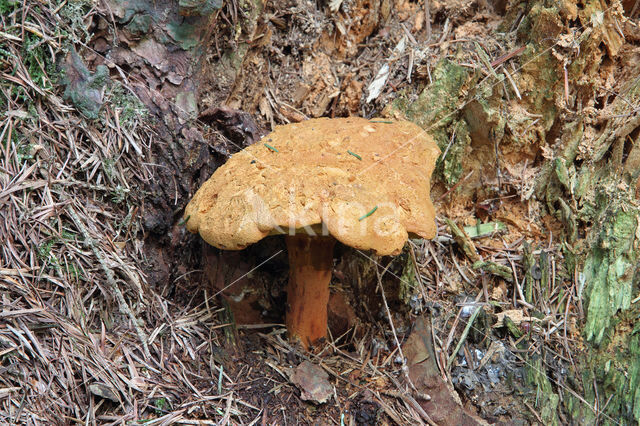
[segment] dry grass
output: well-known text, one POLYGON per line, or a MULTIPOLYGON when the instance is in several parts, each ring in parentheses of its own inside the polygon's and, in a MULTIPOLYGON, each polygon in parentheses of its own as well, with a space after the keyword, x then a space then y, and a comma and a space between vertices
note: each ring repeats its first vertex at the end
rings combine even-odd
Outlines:
MULTIPOLYGON (((0 239, 2 246, 0 269, 0 421, 21 424, 119 424, 125 422, 156 424, 260 423, 305 418, 292 413, 305 412, 286 373, 293 361, 307 358, 322 365, 337 388, 335 405, 323 412, 323 422, 341 424, 340 414, 353 405, 357 394, 367 391, 389 419, 399 424, 420 424, 429 420, 414 407, 412 393, 403 381, 403 365, 394 361, 407 332, 396 332, 390 311, 377 330, 393 331, 388 334, 367 330, 360 339, 335 340, 314 356, 302 354, 282 339, 283 329, 255 336, 261 344, 249 343, 244 354, 226 350, 218 307, 194 297, 188 304, 176 304, 148 286, 141 268, 145 261, 142 249, 140 217, 144 182, 153 176, 145 165, 153 131, 143 122, 120 120, 121 106, 107 102, 98 121, 85 120, 63 101, 46 64, 53 64, 65 41, 57 30, 71 24, 61 19, 45 4, 27 2, 26 9, 17 8, 2 17, 0 102, 3 110, 0 125, 0 239), (374 334, 390 347, 371 355, 374 334), (239 361, 232 371, 225 369, 229 355, 239 361), (27 36, 38 53, 25 48, 27 36)), ((472 289, 478 281, 483 284, 475 300, 491 311, 488 289, 496 279, 473 271, 469 260, 452 251, 452 236, 441 234, 440 241, 415 247, 414 255, 419 272, 419 311, 424 312, 427 300, 440 300, 449 313, 436 321, 436 339, 444 350, 440 365, 444 377, 449 376, 458 351, 471 347, 465 339, 473 322, 463 334, 462 313, 468 304, 456 307, 446 288, 454 281, 472 289)), ((553 350, 559 363, 572 359, 567 328, 569 311, 578 312, 575 290, 552 280, 548 288, 533 286, 535 309, 548 315, 531 325, 526 352, 509 335, 502 340, 506 347, 522 354, 553 350)), ((523 298, 522 241, 502 249, 475 247, 487 259, 510 269, 515 277, 513 303, 500 309, 527 308, 523 298)), ((551 271, 559 254, 549 246, 551 271)), ((489 339, 497 338, 483 329, 489 339)))
MULTIPOLYGON (((61 41, 54 24, 69 25, 44 6, 29 5, 24 11, 18 8, 3 18, 2 97, 3 113, 1 127, 0 189, 2 258, 0 272, 0 352, 2 359, 0 386, 1 421, 26 424, 49 423, 104 422, 109 412, 112 421, 135 420, 150 406, 156 407, 159 400, 184 401, 183 394, 200 395, 187 378, 183 358, 200 360, 195 342, 209 342, 214 316, 206 311, 177 311, 147 287, 141 270, 144 260, 138 233, 142 183, 151 177, 143 153, 152 136, 145 124, 132 121, 124 124, 117 118, 122 110, 107 102, 98 121, 86 121, 61 100, 50 79, 51 67, 60 51, 61 41), (27 49, 26 36, 37 38, 27 49)), ((178 407, 169 416, 186 416, 187 408, 178 407)))

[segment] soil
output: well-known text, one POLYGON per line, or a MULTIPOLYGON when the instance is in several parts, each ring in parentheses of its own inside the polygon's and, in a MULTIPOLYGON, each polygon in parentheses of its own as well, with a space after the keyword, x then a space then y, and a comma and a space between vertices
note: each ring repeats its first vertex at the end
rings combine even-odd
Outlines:
MULTIPOLYGON (((626 122, 605 121, 602 116, 621 117, 614 101, 617 81, 630 81, 640 73, 640 39, 633 19, 624 20, 621 28, 602 29, 602 43, 581 45, 565 32, 565 23, 584 19, 574 3, 564 1, 560 17, 538 9, 535 22, 528 22, 529 4, 494 0, 453 0, 418 2, 404 0, 258 1, 106 0, 87 13, 88 36, 83 48, 65 57, 69 92, 68 101, 85 114, 100 115, 100 81, 107 77, 131 90, 150 112, 143 129, 130 132, 144 137, 140 158, 121 151, 120 175, 125 176, 132 209, 112 205, 105 195, 94 205, 83 191, 60 202, 92 218, 85 231, 70 212, 56 226, 74 223, 87 251, 68 249, 78 257, 97 256, 87 269, 101 278, 97 283, 67 283, 48 269, 38 294, 32 294, 36 274, 23 259, 0 271, 11 279, 7 292, 26 304, 15 307, 31 315, 27 326, 1 326, 0 354, 20 353, 20 360, 2 359, 7 392, 27 382, 31 359, 68 351, 74 356, 59 365, 72 385, 56 385, 56 409, 70 422, 145 421, 169 423, 207 421, 260 424, 544 424, 551 417, 540 404, 529 368, 534 365, 546 381, 548 394, 570 385, 585 390, 573 358, 585 349, 578 325, 584 314, 566 244, 570 235, 559 199, 545 196, 560 186, 538 184, 545 165, 565 143, 566 125, 585 125, 585 138, 572 157, 586 164, 605 143, 598 132, 622 132, 626 122), (342 246, 336 248, 329 310, 330 338, 307 353, 286 341, 284 323, 288 262, 283 238, 269 237, 248 248, 235 252, 217 250, 187 232, 181 214, 196 190, 227 158, 258 140, 278 125, 318 117, 402 117, 421 123, 423 111, 439 124, 428 129, 446 136, 442 151, 450 156, 439 165, 431 194, 438 213, 438 236, 432 241, 412 240, 400 256, 380 258, 342 246), (334 391, 329 404, 306 401, 291 375, 306 360, 322 366, 334 391), (543 62, 549 58, 521 48, 530 36, 549 46, 553 58, 581 65, 583 77, 572 79, 570 106, 563 71, 543 62), (502 223, 501 230, 470 238, 480 223, 502 223), (499 84, 483 85, 501 66, 512 73, 499 84), (469 76, 450 84, 447 62, 469 76), (123 237, 117 218, 135 216, 123 237), (429 91, 445 80, 456 91, 429 91), (111 290, 112 283, 127 283, 123 295, 111 290), (496 325, 499 313, 514 311, 509 320, 496 325), (449 119, 453 115, 469 124, 465 131, 449 119), (50 327, 56 337, 29 332, 50 327), (545 288, 540 284, 551 273, 553 286, 545 288), (90 315, 72 307, 86 302, 90 315), (535 287, 520 289, 525 275, 535 287), (557 90, 541 93, 547 81, 557 90), (457 232, 447 219, 465 229, 457 232)), ((621 171, 635 177, 630 190, 639 195, 637 128, 623 134, 635 143, 620 147, 621 171)), ((37 408, 48 404, 37 392, 49 377, 40 372, 29 394, 37 408)), ((632 18, 635 2, 617 3, 607 16, 632 18)), ((118 125, 105 126, 103 141, 128 140, 118 125)), ((574 239, 585 237, 593 223, 580 222, 574 239)), ((82 149, 93 152, 92 138, 87 136, 82 149)), ((93 164, 89 155, 73 164, 93 164)), ((93 172, 81 177, 93 186, 93 172)))

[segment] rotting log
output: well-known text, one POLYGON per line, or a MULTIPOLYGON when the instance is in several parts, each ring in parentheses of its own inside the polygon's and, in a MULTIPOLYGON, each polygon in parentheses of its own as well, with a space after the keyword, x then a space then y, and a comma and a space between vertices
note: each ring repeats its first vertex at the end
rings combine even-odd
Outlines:
MULTIPOLYGON (((563 383, 550 384, 549 364, 543 360, 530 360, 528 380, 544 396, 533 403, 547 425, 557 423, 564 416, 578 423, 635 424, 640 421, 640 208, 640 57, 635 30, 624 15, 631 11, 616 0, 608 5, 602 2, 566 0, 552 5, 536 0, 509 4, 501 29, 517 33, 510 50, 524 48, 517 61, 516 72, 507 76, 504 68, 467 70, 456 64, 456 57, 440 61, 432 71, 433 79, 414 102, 401 95, 387 111, 394 115, 404 115, 432 132, 444 154, 438 164, 436 180, 445 184, 445 191, 472 170, 475 176, 453 192, 471 194, 488 193, 487 185, 495 185, 494 195, 501 192, 501 177, 519 169, 524 176, 528 164, 536 177, 532 185, 520 185, 519 194, 524 203, 562 224, 561 246, 564 256, 558 264, 557 277, 567 283, 573 302, 569 315, 579 320, 581 342, 572 346, 574 363, 563 383)), ((527 302, 531 302, 534 254, 525 244, 524 288, 527 302)), ((550 270, 546 270, 537 279, 548 282, 550 270)))

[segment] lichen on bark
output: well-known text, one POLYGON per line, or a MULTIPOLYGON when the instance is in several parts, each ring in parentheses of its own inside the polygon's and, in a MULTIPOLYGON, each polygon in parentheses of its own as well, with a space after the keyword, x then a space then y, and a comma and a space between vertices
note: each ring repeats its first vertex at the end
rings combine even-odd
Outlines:
POLYGON ((609 205, 610 199, 603 195, 599 201, 606 204, 597 220, 600 224, 597 234, 592 237, 594 241, 587 255, 583 270, 583 280, 586 285, 585 298, 588 303, 587 315, 585 329, 585 337, 597 345, 601 343, 608 332, 618 311, 628 309, 634 294, 633 281, 639 270, 640 241, 638 234, 640 227, 640 210, 622 203, 609 205))

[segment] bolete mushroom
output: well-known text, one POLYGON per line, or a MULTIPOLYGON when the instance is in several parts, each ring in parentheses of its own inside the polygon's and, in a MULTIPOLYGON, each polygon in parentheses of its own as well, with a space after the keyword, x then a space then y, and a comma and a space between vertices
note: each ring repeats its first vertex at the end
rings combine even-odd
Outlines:
POLYGON ((409 235, 413 234, 423 238, 433 238, 436 232, 434 208, 430 199, 430 178, 440 151, 430 136, 412 122, 389 120, 368 120, 361 118, 320 118, 278 127, 260 141, 235 154, 206 181, 186 207, 184 216, 188 230, 199 234, 208 243, 221 249, 240 250, 269 235, 285 234, 290 266, 287 300, 286 323, 290 338, 298 339, 306 348, 327 335, 327 307, 333 262, 333 249, 336 240, 354 248, 373 251, 379 255, 394 255, 400 253, 409 235))

